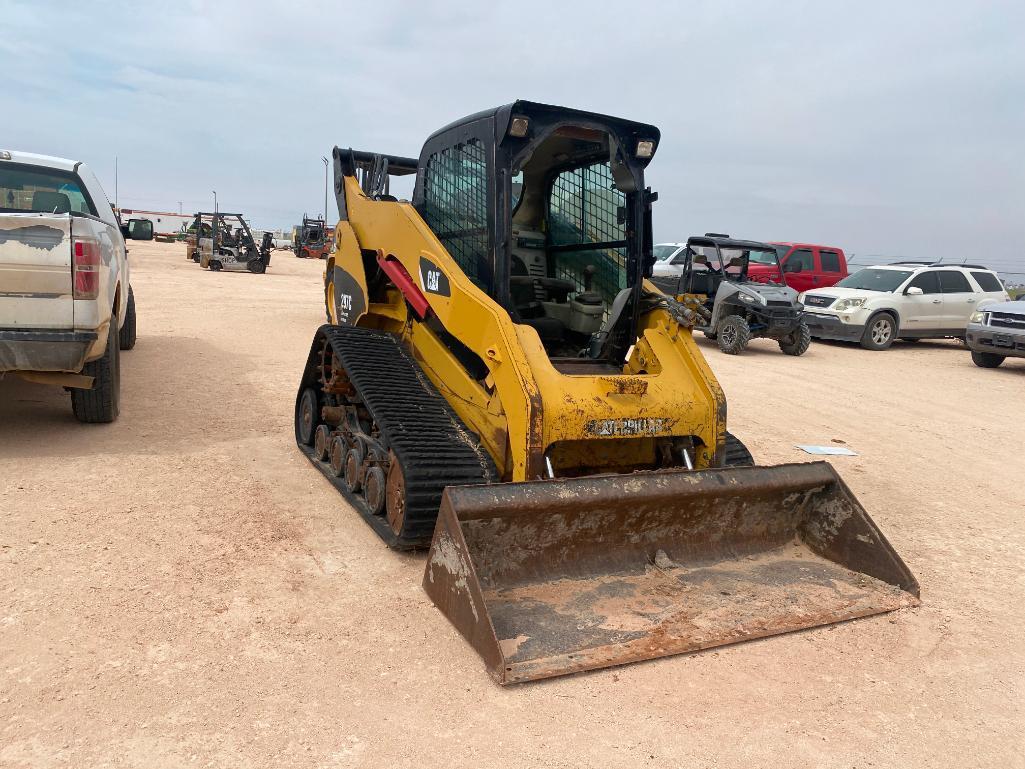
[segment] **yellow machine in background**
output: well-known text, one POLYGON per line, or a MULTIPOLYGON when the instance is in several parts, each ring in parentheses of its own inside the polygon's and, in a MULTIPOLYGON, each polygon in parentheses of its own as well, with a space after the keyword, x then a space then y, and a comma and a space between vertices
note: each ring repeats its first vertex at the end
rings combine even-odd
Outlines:
POLYGON ((341 215, 325 278, 326 324, 316 335, 296 402, 296 437, 300 446, 392 548, 432 545, 423 585, 434 601, 483 656, 495 678, 504 684, 676 653, 884 611, 916 601, 917 583, 828 463, 756 468, 745 446, 726 431, 726 399, 691 336, 693 309, 651 286, 651 205, 656 197, 644 184, 644 171, 658 147, 659 131, 650 125, 547 105, 518 102, 456 122, 429 137, 418 160, 335 148, 335 186, 341 215), (412 203, 389 195, 389 177, 416 173, 412 203))

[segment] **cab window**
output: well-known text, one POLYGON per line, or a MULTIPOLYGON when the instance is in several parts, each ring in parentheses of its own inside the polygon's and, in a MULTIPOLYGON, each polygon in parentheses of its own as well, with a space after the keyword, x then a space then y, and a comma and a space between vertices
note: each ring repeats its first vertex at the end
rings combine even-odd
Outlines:
POLYGON ((800 264, 803 272, 814 271, 814 257, 810 250, 799 249, 792 252, 786 261, 786 265, 793 271, 795 265, 800 264))
POLYGON ((487 163, 483 145, 476 139, 471 140, 431 155, 427 161, 424 180, 424 197, 421 214, 428 225, 464 273, 481 288, 491 290, 491 272, 488 243, 487 163))
POLYGON ((593 271, 592 289, 600 293, 606 303, 610 303, 627 284, 626 264, 625 195, 615 187, 610 164, 604 161, 559 173, 551 185, 548 201, 550 272, 554 277, 571 281, 582 291, 586 285, 586 274, 593 271))
POLYGON ((79 213, 96 216, 96 211, 76 174, 63 170, 12 163, 0 163, 0 211, 11 213, 25 212, 58 214, 79 213))
POLYGON ((837 273, 841 272, 840 263, 840 257, 838 252, 826 250, 820 250, 821 267, 823 272, 832 273, 837 273))

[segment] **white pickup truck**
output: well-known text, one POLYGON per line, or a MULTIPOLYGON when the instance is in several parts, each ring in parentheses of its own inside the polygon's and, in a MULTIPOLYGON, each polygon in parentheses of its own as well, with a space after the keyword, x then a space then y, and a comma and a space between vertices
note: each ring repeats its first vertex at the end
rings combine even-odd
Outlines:
POLYGON ((10 371, 32 382, 65 386, 70 391, 73 411, 80 422, 98 423, 114 421, 119 413, 120 379, 120 351, 133 348, 136 338, 135 304, 129 280, 125 233, 94 174, 82 162, 0 149, 0 378, 10 371))

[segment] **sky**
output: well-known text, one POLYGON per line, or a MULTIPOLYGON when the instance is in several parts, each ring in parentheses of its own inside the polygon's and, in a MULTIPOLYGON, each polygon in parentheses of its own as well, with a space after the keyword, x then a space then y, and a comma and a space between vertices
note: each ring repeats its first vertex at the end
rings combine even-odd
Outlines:
POLYGON ((91 165, 113 200, 115 156, 121 206, 171 211, 209 209, 216 189, 221 210, 240 210, 259 228, 287 227, 324 208, 324 164, 334 145, 415 157, 430 132, 464 115, 523 98, 655 123, 663 137, 646 179, 659 193, 654 216, 657 241, 679 241, 710 230, 758 240, 796 240, 842 246, 856 264, 905 258, 979 261, 1025 278, 1025 2, 761 2, 734 0, 625 3, 526 1, 509 3, 174 0, 167 2, 0 0, 0 147, 82 159, 91 165))

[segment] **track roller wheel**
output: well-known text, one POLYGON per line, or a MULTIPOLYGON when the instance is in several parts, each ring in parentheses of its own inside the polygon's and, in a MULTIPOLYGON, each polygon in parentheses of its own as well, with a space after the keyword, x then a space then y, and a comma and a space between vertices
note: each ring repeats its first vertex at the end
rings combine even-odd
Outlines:
POLYGON ((314 434, 318 420, 318 394, 314 388, 308 387, 303 392, 297 417, 297 436, 301 445, 310 446, 314 444, 314 434))
POLYGON ((397 534, 401 534, 404 525, 406 500, 405 495, 405 483, 402 470, 395 456, 391 453, 387 479, 386 520, 393 531, 397 534))
POLYGON ((371 513, 375 515, 379 515, 385 510, 386 482, 384 471, 380 466, 374 465, 367 470, 363 485, 363 494, 371 513))
POLYGON ((340 436, 336 436, 330 443, 330 465, 333 475, 337 477, 343 476, 345 469, 345 459, 347 451, 347 447, 345 442, 340 436))
POLYGON ((314 444, 314 456, 319 461, 324 461, 328 459, 330 451, 331 430, 325 423, 317 426, 315 433, 314 444))
POLYGON ((344 476, 345 482, 349 489, 355 493, 361 490, 361 485, 360 473, 364 458, 363 450, 357 445, 347 451, 345 462, 345 471, 344 476))

